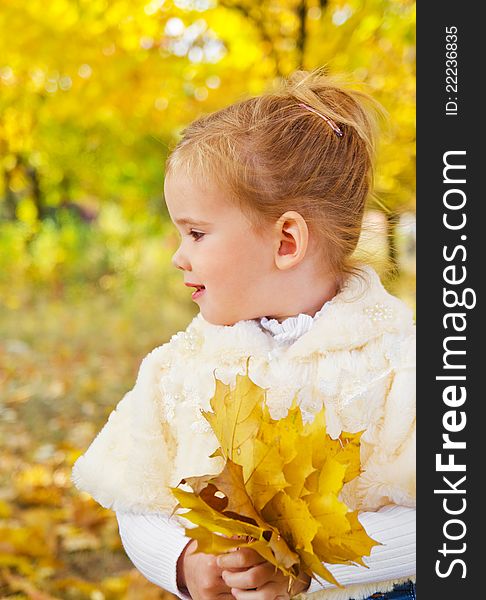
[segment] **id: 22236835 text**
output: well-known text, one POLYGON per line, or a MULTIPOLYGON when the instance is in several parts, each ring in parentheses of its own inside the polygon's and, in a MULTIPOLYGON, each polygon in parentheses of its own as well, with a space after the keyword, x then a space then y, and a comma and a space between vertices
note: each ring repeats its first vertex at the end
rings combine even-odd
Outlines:
POLYGON ((445 107, 447 116, 457 116, 458 108, 458 30, 456 26, 450 26, 445 28, 445 49, 446 65, 445 80, 446 102, 445 107))

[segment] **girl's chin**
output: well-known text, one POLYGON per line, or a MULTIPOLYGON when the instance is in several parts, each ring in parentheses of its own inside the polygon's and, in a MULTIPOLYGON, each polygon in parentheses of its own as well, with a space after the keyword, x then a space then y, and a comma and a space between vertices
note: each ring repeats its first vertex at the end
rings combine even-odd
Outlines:
POLYGON ((226 318, 222 315, 217 315, 211 312, 212 311, 205 310, 201 307, 200 313, 206 322, 213 325, 222 326, 232 326, 239 321, 226 318))

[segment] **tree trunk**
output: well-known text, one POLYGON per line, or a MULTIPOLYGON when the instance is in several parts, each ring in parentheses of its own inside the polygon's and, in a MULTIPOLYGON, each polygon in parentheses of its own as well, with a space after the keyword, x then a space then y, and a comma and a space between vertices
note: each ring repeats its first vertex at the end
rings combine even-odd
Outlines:
POLYGON ((6 218, 10 220, 16 220, 16 212, 17 202, 15 193, 12 190, 10 186, 11 180, 11 172, 4 167, 3 174, 5 196, 6 218))
POLYGON ((260 18, 256 18, 251 12, 247 6, 242 4, 234 4, 220 0, 220 5, 230 9, 236 10, 243 14, 245 18, 253 23, 260 35, 262 40, 267 43, 269 50, 269 55, 273 58, 275 65, 275 74, 279 77, 283 77, 283 73, 281 72, 278 53, 275 48, 275 40, 272 39, 265 26, 265 17, 263 13, 261 13, 260 18))
POLYGON ((44 219, 46 215, 46 211, 43 202, 42 192, 41 192, 39 176, 38 172, 36 168, 28 165, 26 167, 26 173, 29 179, 31 186, 32 198, 37 210, 39 220, 44 219))
POLYGON ((306 23, 307 11, 306 0, 301 0, 297 8, 297 14, 299 21, 299 28, 297 36, 296 44, 297 52, 297 61, 298 69, 305 69, 305 60, 306 38, 307 34, 306 29, 306 23))

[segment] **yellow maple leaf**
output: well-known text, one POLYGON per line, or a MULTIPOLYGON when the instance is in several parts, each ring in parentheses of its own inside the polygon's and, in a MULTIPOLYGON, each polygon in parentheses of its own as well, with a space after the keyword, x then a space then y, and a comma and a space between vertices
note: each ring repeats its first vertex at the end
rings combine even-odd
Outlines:
POLYGON ((260 440, 268 445, 273 444, 278 446, 278 451, 286 464, 290 463, 298 454, 298 443, 303 431, 303 423, 301 411, 297 404, 295 396, 286 416, 278 420, 272 419, 267 405, 263 404, 262 417, 258 434, 260 440))
POLYGON ((293 548, 297 551, 302 550, 309 552, 313 552, 312 541, 318 531, 319 525, 312 515, 307 504, 304 500, 297 498, 293 498, 282 492, 278 492, 264 508, 262 512, 262 516, 266 521, 280 532, 282 536, 289 544, 293 548))
POLYGON ((278 451, 277 445, 268 445, 263 443, 260 439, 256 438, 245 443, 245 448, 238 457, 238 462, 242 465, 245 484, 257 510, 259 510, 278 492, 288 486, 283 472, 284 462, 278 451))
POLYGON ((255 539, 260 539, 265 532, 265 530, 249 522, 229 517, 214 509, 197 495, 178 488, 171 488, 174 494, 179 503, 175 510, 180 508, 189 509, 187 512, 182 513, 182 516, 195 524, 205 527, 215 533, 219 533, 230 537, 232 536, 251 537, 255 539))
POLYGON ((203 410, 203 415, 211 426, 220 444, 222 454, 224 458, 235 459, 235 455, 244 443, 255 436, 262 418, 262 407, 266 392, 247 377, 239 374, 236 377, 236 392, 216 378, 216 391, 210 402, 213 412, 203 410))
POLYGON ((340 462, 347 465, 344 481, 346 483, 356 477, 361 473, 360 450, 360 439, 363 432, 354 433, 342 432, 339 439, 342 447, 336 452, 336 459, 340 462))

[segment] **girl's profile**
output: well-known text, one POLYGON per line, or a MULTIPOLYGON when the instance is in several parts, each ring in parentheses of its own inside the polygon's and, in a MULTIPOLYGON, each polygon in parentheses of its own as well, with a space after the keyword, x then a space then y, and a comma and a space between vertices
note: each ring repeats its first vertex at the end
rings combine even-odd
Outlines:
POLYGON ((142 362, 134 387, 122 399, 94 441, 76 463, 72 474, 77 487, 88 492, 102 505, 116 512, 124 548, 135 565, 149 580, 181 598, 270 600, 299 596, 333 600, 398 599, 415 598, 415 328, 411 309, 385 289, 376 270, 357 253, 366 203, 373 191, 374 165, 378 124, 384 113, 377 101, 318 70, 294 72, 279 88, 241 101, 191 122, 170 155, 166 167, 164 194, 168 212, 181 241, 172 259, 199 310, 187 328, 151 352, 142 362), (365 561, 368 568, 347 564, 326 565, 344 587, 340 588, 304 575, 292 582, 249 547, 215 556, 197 552, 197 541, 186 538, 181 518, 172 515, 176 502, 170 491, 183 477, 217 473, 216 440, 200 411, 207 410, 214 391, 214 375, 231 386, 249 364, 249 377, 267 391, 267 404, 274 418, 284 417, 296 394, 304 419, 310 421, 324 406, 327 431, 336 440, 342 432, 361 432, 361 474, 344 486, 342 496, 368 532, 379 544, 365 561))

